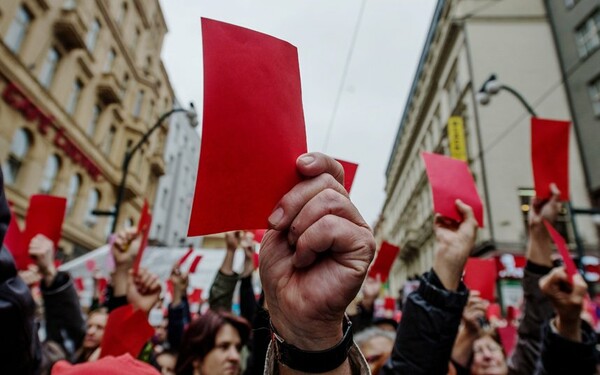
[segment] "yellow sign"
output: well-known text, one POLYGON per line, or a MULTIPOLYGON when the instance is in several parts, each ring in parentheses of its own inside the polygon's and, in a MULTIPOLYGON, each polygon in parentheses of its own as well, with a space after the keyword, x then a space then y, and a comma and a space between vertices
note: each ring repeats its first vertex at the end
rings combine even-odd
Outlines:
POLYGON ((462 117, 457 116, 453 116, 449 118, 447 127, 448 133, 448 137, 450 153, 451 157, 460 160, 467 161, 466 139, 465 138, 464 125, 462 117))

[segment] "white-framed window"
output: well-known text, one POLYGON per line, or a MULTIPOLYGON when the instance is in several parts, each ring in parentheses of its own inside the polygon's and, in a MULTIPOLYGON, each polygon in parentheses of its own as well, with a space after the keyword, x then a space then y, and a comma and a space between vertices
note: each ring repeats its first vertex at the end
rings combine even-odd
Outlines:
POLYGON ((11 51, 16 54, 18 53, 21 47, 30 25, 33 18, 31 12, 22 4, 17 10, 15 17, 10 25, 8 30, 4 38, 4 42, 11 51))
POLYGON ((593 81, 589 84, 588 89, 589 95, 591 100, 594 113, 596 116, 600 116, 600 76, 593 81))
POLYGON ((52 153, 48 159, 45 166, 43 173, 43 177, 42 182, 40 186, 40 192, 43 194, 49 194, 54 187, 58 173, 60 169, 61 162, 58 156, 52 153))
POLYGON ((102 146, 103 152, 107 155, 109 155, 111 151, 115 136, 116 132, 116 128, 113 126, 111 126, 104 140, 103 147, 102 146))
POLYGON ((73 84, 70 96, 69 97, 66 108, 67 113, 73 115, 77 107, 78 102, 80 97, 83 86, 83 83, 78 79, 76 79, 73 84))
POLYGON ((144 92, 143 90, 139 90, 136 95, 136 96, 132 113, 134 117, 139 117, 140 115, 142 105, 144 97, 144 92))
POLYGON ((95 48, 100 31, 101 27, 100 22, 96 17, 91 24, 87 34, 86 37, 86 46, 88 50, 88 51, 93 52, 95 48))
POLYGON ((41 85, 48 89, 52 83, 56 69, 61 57, 60 53, 55 47, 51 47, 48 51, 40 71, 39 80, 41 85))
POLYGON ((82 177, 78 174, 74 174, 70 179, 67 197, 66 214, 70 214, 74 206, 78 196, 81 185, 82 177))
POLYGON ((126 18, 128 10, 128 7, 126 2, 123 2, 120 7, 115 21, 118 26, 121 27, 126 18))
POLYGON ((86 216, 84 220, 84 224, 89 228, 93 228, 96 224, 98 220, 97 216, 91 212, 97 209, 100 201, 100 192, 96 189, 92 189, 88 194, 87 205, 87 209, 86 216))
POLYGON ((88 124, 88 126, 86 132, 89 137, 93 137, 95 134, 100 115, 102 111, 102 107, 98 104, 95 104, 92 110, 92 115, 88 124))
POLYGON ((576 30, 575 37, 580 57, 584 58, 591 54, 595 50, 600 47, 600 10, 596 10, 593 14, 582 23, 576 30))
POLYGON ((24 160, 31 146, 31 138, 28 132, 22 128, 17 130, 12 140, 11 146, 7 160, 3 165, 3 171, 5 183, 12 185, 16 183, 18 175, 21 169, 24 160))
POLYGON ((104 65, 103 70, 104 73, 108 73, 112 70, 116 56, 116 52, 114 48, 110 48, 108 52, 106 60, 104 65))

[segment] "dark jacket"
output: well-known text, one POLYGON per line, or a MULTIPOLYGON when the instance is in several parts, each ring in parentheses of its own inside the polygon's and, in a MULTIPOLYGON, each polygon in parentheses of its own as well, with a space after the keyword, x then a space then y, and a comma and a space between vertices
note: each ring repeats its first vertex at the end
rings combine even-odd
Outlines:
POLYGON ((381 374, 408 374, 447 375, 452 349, 462 317, 462 313, 468 299, 468 291, 462 281, 456 293, 446 290, 433 270, 421 276, 421 283, 417 291, 410 294, 404 307, 402 319, 399 325, 392 355, 382 370, 381 374))
POLYGON ((219 270, 211 287, 209 293, 209 305, 211 310, 216 311, 222 310, 231 311, 232 307, 232 301, 236 285, 239 279, 239 275, 234 273, 233 275, 226 275, 219 270))
MULTIPOLYGON (((35 305, 29 289, 25 283, 18 277, 14 260, 6 248, 0 247, 0 369, 3 374, 37 374, 41 360, 41 351, 37 331, 37 326, 34 321, 35 305)), ((0 170, 0 246, 1 246, 10 220, 10 212, 5 198, 2 173, 0 170)))
POLYGON ((188 301, 186 296, 183 296, 181 301, 178 305, 169 304, 168 311, 167 340, 171 350, 178 352, 180 347, 185 329, 191 321, 191 315, 188 301))
POLYGON ((552 318, 554 311, 550 300, 542 294, 539 285, 539 280, 545 275, 550 272, 552 268, 539 265, 532 262, 528 261, 525 268, 522 283, 524 295, 524 303, 522 319, 518 328, 518 337, 514 352, 508 360, 509 375, 528 375, 533 373, 541 351, 542 337, 542 327, 546 321, 552 318))

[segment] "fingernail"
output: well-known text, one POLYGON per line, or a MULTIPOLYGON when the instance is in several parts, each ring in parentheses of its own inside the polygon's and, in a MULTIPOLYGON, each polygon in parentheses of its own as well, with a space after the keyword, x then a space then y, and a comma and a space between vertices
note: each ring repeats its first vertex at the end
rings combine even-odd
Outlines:
POLYGON ((277 226, 277 225, 282 219, 284 215, 284 212, 282 208, 280 207, 279 207, 269 216, 268 220, 272 227, 277 226))
POLYGON ((307 166, 311 164, 315 159, 315 157, 311 155, 303 155, 305 156, 301 156, 299 160, 304 166, 307 166))

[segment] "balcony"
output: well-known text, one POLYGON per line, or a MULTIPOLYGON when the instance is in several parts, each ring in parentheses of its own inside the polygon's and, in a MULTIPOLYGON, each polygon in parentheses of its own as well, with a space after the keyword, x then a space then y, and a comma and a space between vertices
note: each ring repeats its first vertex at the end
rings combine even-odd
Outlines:
POLYGON ((99 97, 105 105, 109 105, 115 103, 120 103, 119 86, 116 78, 113 73, 102 73, 99 83, 97 87, 97 92, 99 97))
POLYGON ((84 37, 86 33, 86 27, 79 12, 77 7, 62 7, 60 15, 54 25, 54 33, 57 40, 61 42, 64 48, 69 51, 80 48, 85 48, 85 42, 84 37))
POLYGON ((153 173, 159 177, 164 175, 166 171, 166 167, 165 162, 161 154, 155 153, 150 159, 150 166, 153 173))

